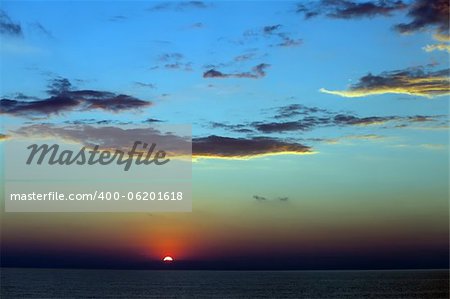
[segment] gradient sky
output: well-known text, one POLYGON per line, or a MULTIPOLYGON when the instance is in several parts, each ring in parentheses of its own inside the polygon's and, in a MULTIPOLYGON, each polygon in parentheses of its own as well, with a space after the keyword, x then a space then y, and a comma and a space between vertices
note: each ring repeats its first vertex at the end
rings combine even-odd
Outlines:
MULTIPOLYGON (((145 265, 168 254, 181 261, 216 266, 295 268, 361 268, 448 267, 448 116, 449 74, 448 1, 353 1, 286 1, 148 2, 140 1, 110 2, 2 1, 0 20, 1 46, 1 108, 3 125, 42 124, 125 125, 161 122, 193 125, 193 213, 94 213, 2 213, 2 265, 31 266, 128 266, 145 265), (102 91, 102 97, 94 100, 76 91, 102 91)), ((2 146, 12 134, 4 130, 2 146)))

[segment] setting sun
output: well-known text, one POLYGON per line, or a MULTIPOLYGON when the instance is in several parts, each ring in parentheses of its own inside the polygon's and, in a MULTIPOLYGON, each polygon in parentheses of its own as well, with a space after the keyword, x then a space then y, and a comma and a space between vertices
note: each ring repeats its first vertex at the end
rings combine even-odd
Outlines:
POLYGON ((174 260, 171 256, 167 256, 163 258, 163 261, 166 262, 173 262, 174 260))

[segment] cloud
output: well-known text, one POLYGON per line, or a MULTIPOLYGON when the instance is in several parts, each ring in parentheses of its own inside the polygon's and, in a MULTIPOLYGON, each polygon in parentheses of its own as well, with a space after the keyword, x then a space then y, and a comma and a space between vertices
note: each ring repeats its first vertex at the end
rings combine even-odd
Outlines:
POLYGON ((438 41, 441 42, 450 42, 450 36, 446 33, 437 33, 433 35, 433 38, 438 41))
POLYGON ((277 108, 277 114, 273 117, 276 119, 280 119, 289 118, 300 115, 307 115, 313 113, 320 113, 318 112, 327 113, 329 112, 327 110, 315 107, 309 107, 304 105, 298 104, 289 104, 291 105, 284 106, 277 108))
POLYGON ((16 136, 31 138, 41 137, 46 138, 60 138, 64 140, 77 143, 89 147, 93 147, 98 145, 100 149, 118 149, 123 151, 130 150, 136 141, 156 143, 159 149, 163 149, 169 153, 177 155, 190 155, 191 148, 190 137, 182 136, 172 132, 164 132, 159 128, 157 129, 147 126, 143 128, 124 128, 113 126, 74 125, 64 126, 59 126, 44 124, 34 124, 36 125, 24 126, 12 132, 16 136))
POLYGON ((398 120, 403 119, 395 116, 377 117, 379 116, 363 117, 362 118, 348 114, 338 114, 333 117, 315 116, 308 116, 296 121, 278 122, 256 122, 252 123, 252 126, 259 131, 265 133, 280 133, 292 131, 308 131, 319 127, 342 126, 353 126, 376 125, 384 124, 389 121, 398 120))
POLYGON ((6 140, 10 138, 10 136, 5 134, 0 133, 0 141, 2 141, 6 140))
POLYGON ((282 26, 281 24, 276 24, 278 25, 271 25, 263 27, 263 33, 266 34, 273 34, 273 33, 278 31, 282 26))
POLYGON ((399 70, 388 72, 384 72, 379 75, 372 75, 371 73, 359 79, 359 82, 350 86, 349 90, 339 91, 334 91, 323 88, 320 89, 321 92, 346 97, 360 97, 372 95, 386 94, 390 93, 397 94, 403 94, 426 97, 430 98, 450 94, 450 85, 449 73, 450 69, 445 69, 437 71, 427 71, 421 67, 417 68, 411 68, 403 70, 399 70))
MULTIPOLYGON (((257 195, 253 195, 252 198, 259 202, 261 202, 268 201, 269 199, 269 198, 262 196, 257 195)), ((276 197, 278 198, 274 198, 274 200, 284 202, 286 202, 290 199, 287 197, 276 197)))
POLYGON ((266 74, 265 69, 269 67, 270 67, 270 65, 265 63, 261 63, 252 68, 252 72, 232 73, 229 74, 223 73, 214 69, 211 69, 203 73, 203 78, 246 78, 257 79, 265 77, 266 74))
POLYGON ((426 46, 422 48, 427 52, 431 52, 436 50, 441 51, 445 51, 450 53, 450 45, 448 44, 434 44, 430 45, 426 45, 426 46))
POLYGON ((158 59, 157 60, 159 64, 155 66, 151 67, 151 70, 160 69, 158 68, 163 68, 171 70, 177 70, 192 71, 192 62, 189 62, 185 61, 185 59, 184 55, 180 53, 175 52, 173 53, 166 53, 159 55, 158 59))
POLYGON ((432 117, 434 116, 414 115, 416 116, 410 116, 406 118, 411 122, 431 122, 436 120, 436 116, 432 117))
POLYGON ((267 199, 266 197, 255 195, 253 195, 253 199, 257 200, 258 201, 266 201, 267 199))
POLYGON ((54 114, 58 114, 64 112, 77 110, 81 111, 94 109, 98 109, 112 112, 116 112, 133 109, 138 109, 150 106, 153 102, 144 101, 128 95, 111 93, 113 92, 90 90, 75 90, 69 80, 62 78, 57 78, 50 83, 47 92, 51 96, 44 99, 38 99, 32 98, 32 100, 24 99, 12 99, 4 98, 0 100, 0 114, 6 114, 33 118, 34 117, 54 114))
POLYGON ((263 121, 256 121, 238 124, 233 124, 218 122, 210 122, 209 127, 215 129, 224 129, 231 132, 240 133, 251 133, 260 132, 266 134, 271 134, 291 132, 300 132, 311 131, 318 128, 333 127, 366 126, 379 126, 384 125, 384 129, 388 123, 392 123, 393 128, 404 127, 411 124, 434 125, 441 122, 447 115, 421 115, 401 116, 397 115, 377 116, 368 116, 362 117, 349 112, 335 112, 326 109, 315 107, 311 107, 299 104, 291 104, 289 105, 268 109, 276 112, 274 115, 263 121))
POLYGON ((215 129, 219 128, 228 130, 233 132, 242 133, 252 133, 255 131, 254 130, 247 128, 247 126, 243 124, 230 125, 228 124, 216 122, 210 122, 209 125, 209 127, 215 129))
POLYGON ((39 33, 50 39, 54 39, 54 38, 53 34, 40 23, 39 22, 35 22, 31 24, 32 28, 39 33))
POLYGON ((364 117, 362 118, 351 115, 350 115, 339 114, 334 117, 334 123, 337 125, 368 125, 381 124, 394 120, 399 119, 399 117, 393 116, 377 117, 379 116, 364 117))
POLYGON ((448 147, 448 145, 444 144, 422 144, 419 146, 425 149, 432 150, 446 150, 448 147))
POLYGON ((287 36, 280 35, 280 36, 282 39, 283 40, 279 43, 275 45, 277 46, 282 47, 295 47, 303 44, 303 40, 301 39, 293 39, 287 36))
POLYGON ((206 9, 210 7, 210 5, 202 1, 189 1, 171 2, 168 1, 157 4, 147 10, 155 12, 160 11, 182 11, 196 9, 206 9))
POLYGON ((422 31, 425 29, 432 28, 436 29, 439 34, 448 35, 449 25, 449 0, 416 0, 409 8, 407 15, 412 20, 408 23, 402 23, 395 26, 396 30, 402 33, 410 33, 418 31, 422 31))
POLYGON ((279 122, 263 123, 259 123, 257 122, 252 125, 259 131, 265 133, 277 133, 289 131, 303 131, 308 130, 314 127, 316 123, 312 122, 295 121, 292 121, 288 122, 279 122))
POLYGON ((163 121, 158 119, 153 118, 149 118, 144 121, 146 123, 164 122, 163 121))
POLYGON ((233 61, 236 62, 241 62, 250 60, 255 57, 256 54, 254 53, 247 53, 245 54, 239 55, 234 58, 233 61))
POLYGON ((402 1, 397 0, 371 1, 360 2, 347 0, 321 0, 319 1, 314 1, 306 3, 297 4, 296 12, 304 15, 306 19, 321 15, 332 18, 343 19, 352 19, 368 17, 383 16, 390 16, 393 12, 404 9, 408 6, 402 1))
POLYGON ((111 17, 108 20, 112 22, 122 22, 128 19, 129 18, 123 15, 116 15, 111 17))
POLYGON ((278 139, 265 137, 245 138, 235 138, 212 135, 211 136, 199 138, 194 138, 192 147, 193 151, 193 156, 199 158, 211 158, 246 159, 264 156, 288 154, 295 154, 299 155, 304 154, 310 154, 314 153, 310 147, 302 144, 290 142, 286 142, 278 139))
POLYGON ((1 10, 0 11, 0 33, 6 35, 18 37, 22 37, 23 35, 23 31, 21 25, 13 22, 5 11, 1 10))
POLYGON ((138 87, 146 88, 155 89, 156 87, 156 85, 151 83, 145 83, 136 81, 135 83, 134 81, 134 85, 136 85, 138 87))
POLYGON ((197 22, 192 24, 189 26, 189 28, 194 29, 200 29, 206 27, 204 26, 206 25, 201 22, 197 22))
POLYGON ((175 61, 179 61, 183 59, 184 57, 184 55, 183 54, 174 52, 175 53, 165 53, 160 55, 158 59, 161 61, 166 62, 175 61))
POLYGON ((263 41, 267 46, 274 47, 296 47, 302 44, 303 40, 295 36, 295 34, 288 32, 280 32, 284 25, 278 24, 273 25, 267 25, 262 27, 256 28, 248 29, 243 32, 242 36, 236 39, 230 39, 229 41, 234 44, 241 45, 247 45, 259 41, 263 41))

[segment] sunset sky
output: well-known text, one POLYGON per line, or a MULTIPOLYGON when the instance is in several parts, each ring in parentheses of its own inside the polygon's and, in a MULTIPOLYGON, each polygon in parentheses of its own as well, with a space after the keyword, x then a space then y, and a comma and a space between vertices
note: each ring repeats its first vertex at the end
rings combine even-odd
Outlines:
MULTIPOLYGON (((1 63, 0 105, 3 127, 29 125, 127 126, 159 123, 192 124, 193 144, 193 205, 191 213, 9 213, 1 212, 1 234, 2 266, 65 266, 150 267, 168 254, 188 267, 285 268, 448 268, 449 214, 448 196, 449 72, 448 0, 378 1, 324 0, 319 1, 256 1, 174 2, 2 1, 0 5, 1 63)), ((0 150, 13 134, 3 129, 0 150)))

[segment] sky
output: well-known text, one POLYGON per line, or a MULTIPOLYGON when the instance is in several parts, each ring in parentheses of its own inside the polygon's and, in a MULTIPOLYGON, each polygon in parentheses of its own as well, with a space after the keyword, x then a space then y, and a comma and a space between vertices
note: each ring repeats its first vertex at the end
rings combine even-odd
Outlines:
POLYGON ((34 124, 48 130, 57 125, 121 127, 159 123, 192 125, 192 171, 193 207, 190 213, 0 213, 2 266, 55 267, 111 267, 158 268, 162 257, 171 254, 181 268, 294 269, 448 268, 449 214, 448 198, 449 52, 448 1, 403 0, 397 1, 317 1, 187 1, 183 2, 113 1, 4 1, 0 3, 1 73, 0 88, 2 121, 1 148, 14 136, 5 127, 34 124))

